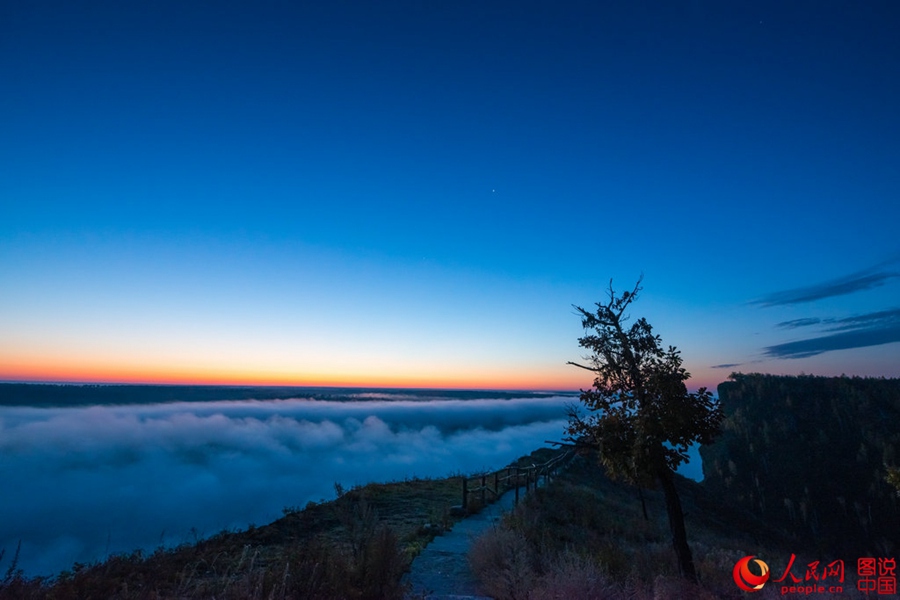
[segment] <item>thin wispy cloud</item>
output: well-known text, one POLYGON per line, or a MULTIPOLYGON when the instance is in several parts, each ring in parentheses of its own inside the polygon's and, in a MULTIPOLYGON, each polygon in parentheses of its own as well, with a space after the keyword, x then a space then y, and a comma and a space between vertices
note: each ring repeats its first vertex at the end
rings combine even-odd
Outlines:
POLYGON ((831 351, 866 347, 900 342, 900 325, 886 325, 888 326, 843 331, 824 336, 779 344, 765 348, 764 351, 767 356, 772 358, 793 359, 810 357, 831 351))
POLYGON ((883 285, 890 280, 900 277, 900 273, 895 270, 867 270, 841 278, 814 285, 771 293, 751 303, 766 307, 806 303, 832 297, 851 294, 879 287, 883 285))
POLYGON ((833 332, 875 327, 884 327, 896 323, 900 323, 900 309, 889 309, 860 315, 842 318, 803 318, 779 323, 775 327, 792 329, 817 325, 829 326, 823 330, 833 332))
POLYGON ((828 328, 828 331, 844 331, 865 328, 889 328, 895 325, 900 325, 900 309, 891 309, 838 319, 829 319, 822 322, 833 326, 828 328))
POLYGON ((713 365, 709 368, 718 369, 733 368, 739 366, 743 363, 722 363, 724 364, 713 365))
POLYGON ((792 329, 820 324, 822 320, 818 318, 803 318, 782 322, 777 324, 776 327, 783 328, 792 329))
MULTIPOLYGON (((798 340, 773 345, 763 348, 763 355, 768 358, 787 359, 807 358, 827 352, 888 344, 900 341, 900 308, 892 308, 846 317, 806 317, 776 323, 775 328, 790 330, 805 329, 819 329, 819 335, 798 340)), ((895 267, 900 261, 899 253, 868 269, 847 276, 810 286, 771 293, 751 303, 764 307, 803 304, 827 298, 857 293, 882 286, 894 279, 900 278, 900 273, 895 267)))
POLYGON ((817 325, 823 327, 822 331, 831 334, 812 338, 773 345, 764 349, 766 356, 774 358, 804 358, 830 351, 881 345, 900 341, 900 307, 841 318, 805 318, 779 323, 777 327, 792 329, 817 325))

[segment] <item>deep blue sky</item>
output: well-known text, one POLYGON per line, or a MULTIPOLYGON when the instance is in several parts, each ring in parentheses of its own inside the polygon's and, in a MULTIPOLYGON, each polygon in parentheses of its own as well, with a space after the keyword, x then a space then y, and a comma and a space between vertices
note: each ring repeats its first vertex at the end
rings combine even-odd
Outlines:
POLYGON ((610 278, 626 288, 643 272, 645 293, 633 310, 684 351, 687 367, 705 384, 715 384, 732 370, 900 376, 900 69, 900 8, 893 2, 524 2, 2 3, 0 17, 0 379, 178 380, 532 387, 589 385, 564 362, 578 358, 579 323, 570 306, 601 300, 610 278))

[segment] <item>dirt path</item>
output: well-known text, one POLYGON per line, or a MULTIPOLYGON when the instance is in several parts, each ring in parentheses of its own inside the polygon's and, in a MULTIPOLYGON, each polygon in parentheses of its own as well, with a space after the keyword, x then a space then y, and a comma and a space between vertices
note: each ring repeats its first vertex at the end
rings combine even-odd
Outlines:
MULTIPOLYGON (((414 559, 409 573, 405 575, 403 581, 411 584, 411 592, 408 598, 433 600, 468 599, 491 600, 486 596, 480 594, 478 584, 469 566, 467 556, 471 541, 499 521, 501 515, 513 508, 515 499, 514 490, 510 490, 480 512, 457 523, 452 530, 437 537, 414 559)), ((520 501, 524 495, 524 488, 520 488, 520 501)))

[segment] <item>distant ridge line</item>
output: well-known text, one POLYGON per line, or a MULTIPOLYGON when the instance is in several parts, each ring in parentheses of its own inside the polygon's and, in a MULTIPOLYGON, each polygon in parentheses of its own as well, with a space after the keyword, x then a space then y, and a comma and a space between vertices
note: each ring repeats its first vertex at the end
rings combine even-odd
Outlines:
POLYGON ((574 394, 574 392, 471 390, 455 390, 420 388, 333 387, 313 386, 261 386, 213 385, 123 384, 80 383, 74 384, 45 383, 0 383, 0 406, 65 407, 94 405, 153 404, 176 402, 191 402, 265 400, 280 400, 296 398, 337 401, 360 401, 379 400, 378 394, 402 397, 408 396, 410 400, 452 400, 538 398, 574 394))

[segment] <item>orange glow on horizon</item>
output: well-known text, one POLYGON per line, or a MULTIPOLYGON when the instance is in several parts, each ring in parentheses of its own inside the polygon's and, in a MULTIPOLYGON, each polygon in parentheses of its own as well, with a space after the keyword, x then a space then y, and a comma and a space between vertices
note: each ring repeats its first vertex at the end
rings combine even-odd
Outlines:
POLYGON ((399 388, 497 390, 574 391, 591 383, 582 376, 562 376, 558 373, 526 373, 480 374, 473 376, 451 374, 419 375, 399 375, 395 374, 373 375, 270 373, 257 373, 223 369, 190 371, 172 369, 91 367, 71 369, 21 368, 11 369, 0 366, 0 381, 46 383, 180 385, 206 385, 316 387, 399 388))
MULTIPOLYGON (((242 368, 213 362, 174 365, 148 357, 143 361, 130 357, 96 357, 64 355, 50 356, 4 356, 0 352, 0 381, 19 382, 184 385, 388 388, 552 391, 576 391, 592 387, 593 374, 567 364, 547 365, 536 363, 521 365, 452 365, 448 363, 432 368, 420 368, 415 372, 404 372, 401 367, 373 367, 350 374, 330 366, 306 371, 259 362, 242 368)), ((701 371, 698 376, 687 381, 688 389, 695 390, 703 385, 713 391, 725 377, 711 379, 720 374, 701 371)))
MULTIPOLYGON (((578 373, 506 373, 499 375, 466 376, 445 374, 432 376, 420 375, 304 375, 284 373, 272 373, 268 374, 223 370, 193 372, 169 369, 89 368, 49 370, 40 368, 11 370, 0 367, 0 381, 15 382, 91 384, 202 385, 245 386, 326 387, 425 389, 552 391, 575 391, 592 386, 591 377, 578 373)), ((719 382, 707 383, 694 378, 687 382, 690 391, 704 386, 714 392, 719 382)))

